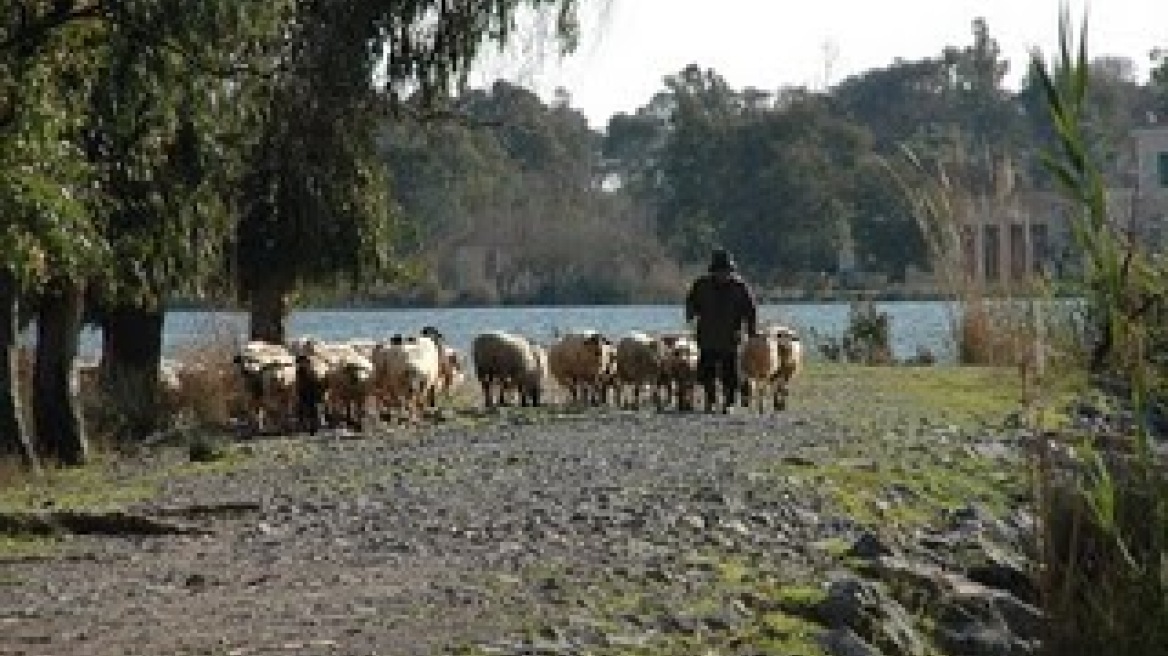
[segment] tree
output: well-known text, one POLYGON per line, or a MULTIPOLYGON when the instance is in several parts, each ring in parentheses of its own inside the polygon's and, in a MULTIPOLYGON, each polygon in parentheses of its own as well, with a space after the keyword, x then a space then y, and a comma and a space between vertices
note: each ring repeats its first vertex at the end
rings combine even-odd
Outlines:
POLYGON ((89 101, 87 123, 81 139, 103 196, 93 209, 113 253, 107 265, 89 281, 89 312, 102 329, 100 381, 105 403, 118 413, 118 431, 137 436, 157 429, 159 422, 159 367, 166 302, 174 296, 201 297, 219 276, 226 259, 223 248, 230 230, 227 189, 235 187, 241 139, 252 107, 255 84, 248 69, 263 66, 264 47, 277 32, 280 2, 168 1, 120 3, 107 29, 100 65, 89 101))
POLYGON ((851 194, 857 210, 851 225, 857 248, 857 254, 867 270, 884 270, 897 279, 903 278, 909 265, 926 269, 930 263, 927 249, 909 203, 879 159, 872 157, 861 157, 852 173, 851 194))
POLYGON ((394 274, 391 256, 397 221, 391 205, 385 173, 376 156, 375 140, 386 103, 396 111, 407 109, 404 99, 411 94, 428 107, 448 98, 451 85, 463 77, 485 42, 505 43, 516 25, 516 11, 523 7, 557 11, 557 32, 566 48, 574 45, 576 3, 571 0, 492 0, 471 5, 424 0, 396 3, 355 3, 342 0, 296 3, 268 111, 261 129, 262 138, 250 157, 249 173, 241 189, 241 216, 235 248, 239 289, 249 304, 252 337, 282 342, 290 292, 303 283, 334 283, 368 284, 394 274))
POLYGON ((877 151, 890 155, 903 143, 927 141, 948 119, 946 108, 946 77, 942 61, 936 57, 911 62, 899 60, 887 68, 870 70, 847 78, 834 88, 831 95, 834 106, 847 118, 868 128, 875 139, 877 151))
POLYGON ((101 36, 100 6, 59 1, 51 4, 25 3, 4 12, 0 29, 0 160, 0 227, 0 328, 0 382, 4 382, 0 408, 0 453, 19 453, 26 466, 34 467, 38 455, 69 465, 84 464, 89 448, 70 385, 77 334, 69 332, 70 317, 79 316, 81 280, 103 259, 105 247, 87 211, 90 188, 85 159, 73 142, 92 70, 92 49, 101 36), (15 330, 20 301, 37 295, 38 335, 33 382, 33 435, 23 422, 19 373, 16 369, 15 330))
POLYGON ((1109 56, 1100 56, 1092 59, 1089 64, 1090 85, 1085 98, 1087 113, 1084 117, 1088 127, 1097 141, 1092 145, 1108 179, 1117 186, 1127 186, 1131 182, 1126 179, 1130 165, 1127 154, 1130 149, 1129 140, 1132 127, 1146 124, 1149 115, 1154 113, 1155 101, 1152 93, 1140 86, 1136 78, 1135 62, 1125 57, 1109 56))
POLYGON ((959 126, 971 144, 1001 146, 1009 135, 1013 117, 1003 82, 1010 63, 1002 57, 999 44, 991 36, 985 19, 978 17, 972 23, 973 43, 963 48, 951 47, 945 48, 942 57, 947 73, 949 92, 952 98, 953 123, 959 126))
MULTIPOLYGON (((183 263, 200 262, 205 269, 214 265, 198 247, 205 235, 187 230, 192 225, 208 228, 205 196, 179 192, 195 187, 191 153, 200 135, 192 106, 222 97, 224 87, 196 89, 189 81, 215 67, 221 77, 247 65, 250 43, 241 46, 234 40, 240 32, 223 28, 244 25, 252 18, 239 3, 66 2, 22 3, 6 13, 0 40, 6 66, 0 79, 6 91, 3 116, 6 177, 0 191, 10 221, 0 235, 6 254, 1 318, 7 327, 20 293, 31 299, 37 315, 37 353, 33 376, 33 411, 37 448, 68 465, 83 463, 88 448, 72 382, 85 287, 98 290, 104 302, 159 305, 175 280, 198 279, 183 263), (214 48, 225 43, 232 49, 227 56, 214 48)), ((147 333, 119 340, 117 326, 105 335, 110 359, 116 363, 127 351, 149 353, 137 364, 153 372, 157 369, 156 349, 139 347, 158 343, 162 324, 158 320, 147 333)), ((16 403, 3 402, 0 409, 15 441, 22 442, 16 403)), ((271 7, 271 3, 252 2, 249 7, 271 7)), ((19 381, 8 369, 4 378, 19 381)), ((8 397, 20 399, 14 386, 8 397)))
POLYGON ((657 190, 658 179, 656 173, 659 169, 662 152, 669 135, 667 117, 656 116, 646 108, 641 108, 634 114, 617 113, 609 120, 603 142, 604 168, 605 173, 614 177, 621 188, 638 197, 651 197, 657 190))
POLYGON ((710 248, 720 241, 718 230, 720 208, 716 206, 724 189, 731 189, 737 183, 726 165, 730 150, 731 129, 740 112, 737 95, 714 70, 703 70, 696 65, 689 65, 679 73, 664 78, 672 112, 669 118, 670 134, 662 152, 660 166, 660 199, 658 203, 658 231, 675 255, 684 261, 698 261, 706 257, 710 248))

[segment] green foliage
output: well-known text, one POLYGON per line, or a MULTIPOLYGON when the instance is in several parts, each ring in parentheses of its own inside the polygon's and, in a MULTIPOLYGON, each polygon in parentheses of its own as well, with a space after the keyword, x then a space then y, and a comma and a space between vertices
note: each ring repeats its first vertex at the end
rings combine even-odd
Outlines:
POLYGON ((87 47, 100 36, 100 30, 87 23, 70 23, 57 30, 41 30, 38 23, 26 23, 6 15, 2 31, 6 48, 0 52, 0 159, 0 249, 4 259, 0 263, 12 271, 21 285, 36 288, 54 275, 81 275, 93 269, 103 257, 104 246, 85 205, 90 196, 89 172, 82 153, 69 139, 78 128, 93 63, 87 47))
POLYGON ((629 196, 605 190, 601 185, 600 140, 581 114, 561 102, 546 106, 533 92, 499 81, 488 89, 467 91, 449 102, 458 119, 435 122, 400 120, 384 132, 379 146, 413 236, 407 253, 430 265, 427 300, 470 303, 523 302, 548 304, 617 302, 679 293, 653 273, 667 258, 656 244, 647 216, 635 209, 629 196), (464 257, 470 260, 467 266, 458 265, 464 257))
POLYGON ((833 115, 823 97, 794 90, 766 105, 756 93, 732 91, 716 73, 691 66, 665 80, 672 106, 671 131, 659 155, 658 231, 682 260, 701 261, 715 244, 731 248, 747 270, 768 280, 778 279, 785 271, 833 271, 842 228, 860 212, 852 183, 871 146, 865 130, 833 115))
POLYGON ((1168 48, 1156 48, 1149 54, 1153 64, 1150 77, 1151 94, 1154 100, 1157 113, 1161 115, 1168 115, 1168 48))
POLYGON ((254 111, 255 85, 229 66, 261 66, 252 53, 265 51, 279 32, 282 2, 186 2, 123 2, 108 26, 88 108, 88 121, 82 142, 95 171, 97 187, 103 192, 93 209, 115 254, 97 279, 106 303, 159 307, 172 295, 199 296, 207 292, 208 284, 221 279, 230 220, 230 193, 239 170, 239 134, 254 111))
POLYGON ((879 311, 873 302, 853 302, 850 308, 848 326, 843 337, 843 347, 851 361, 869 364, 889 364, 892 358, 891 343, 891 326, 889 314, 879 311))
POLYGON ((524 7, 556 11, 557 34, 567 49, 576 39, 575 3, 570 0, 494 0, 467 8, 429 0, 398 3, 356 3, 333 0, 319 3, 296 3, 283 50, 278 54, 282 73, 274 78, 266 113, 258 129, 260 140, 248 155, 248 167, 239 198, 241 216, 235 258, 240 286, 246 295, 262 283, 288 291, 297 284, 346 280, 356 285, 371 285, 404 273, 393 248, 401 233, 400 216, 391 200, 389 184, 375 144, 388 107, 398 117, 441 109, 486 42, 505 43, 517 25, 516 11, 524 7))

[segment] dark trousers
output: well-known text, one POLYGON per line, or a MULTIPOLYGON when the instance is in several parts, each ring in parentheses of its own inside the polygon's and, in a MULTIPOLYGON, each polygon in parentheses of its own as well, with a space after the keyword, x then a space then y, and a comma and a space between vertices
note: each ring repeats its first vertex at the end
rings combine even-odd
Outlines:
POLYGON ((736 349, 727 350, 702 348, 699 355, 697 376, 705 391, 706 409, 712 409, 716 402, 716 383, 721 382, 725 408, 734 405, 737 390, 739 385, 738 364, 738 355, 736 349))
POLYGON ((296 386, 297 396, 297 423, 300 430, 306 431, 313 436, 321 429, 321 405, 323 401, 324 391, 321 385, 315 381, 305 379, 308 374, 302 376, 299 372, 296 386))

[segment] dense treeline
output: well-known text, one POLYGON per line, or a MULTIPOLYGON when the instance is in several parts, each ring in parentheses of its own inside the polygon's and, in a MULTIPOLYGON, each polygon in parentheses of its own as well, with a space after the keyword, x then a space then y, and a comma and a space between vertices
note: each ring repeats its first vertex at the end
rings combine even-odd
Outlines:
POLYGON ((527 16, 551 18, 559 44, 570 50, 578 32, 575 0, 487 0, 470 4, 419 0, 387 3, 338 0, 3 0, 0 4, 0 369, 0 456, 16 455, 30 468, 42 460, 73 465, 87 461, 89 444, 77 401, 73 367, 83 320, 100 326, 103 340, 99 384, 116 433, 132 437, 149 431, 158 423, 158 381, 164 309, 175 298, 234 299, 251 311, 251 336, 281 342, 289 304, 301 288, 359 287, 401 276, 395 251, 401 222, 376 145, 378 132, 410 103, 428 108, 461 80, 483 46, 505 42, 527 16), (35 318, 37 347, 30 367, 19 367, 19 328, 35 318), (31 380, 32 394, 21 392, 26 372, 31 380))
MULTIPOLYGON (((854 243, 858 268, 902 280, 908 267, 929 268, 927 249, 905 198, 885 166, 907 146, 923 160, 1012 161, 1018 190, 1051 188, 1038 152, 1052 137, 1038 82, 1029 74, 1017 92, 1003 86, 1009 67, 984 20, 975 20, 969 45, 947 47, 935 56, 859 73, 823 90, 731 88, 717 72, 692 65, 663 79, 663 88, 633 113, 612 116, 603 132, 591 131, 565 95, 548 106, 528 91, 503 83, 459 97, 454 104, 464 122, 422 132, 400 124, 381 142, 403 210, 419 227, 411 251, 430 265, 426 284, 414 292, 427 301, 619 301, 676 295, 684 280, 675 275, 700 264, 714 243, 732 248, 752 277, 767 285, 800 286, 838 269, 841 244, 854 243)), ((1093 61, 1088 121, 1096 140, 1093 145, 1114 181, 1121 182, 1123 150, 1130 128, 1146 124, 1150 115, 1168 116, 1163 59, 1149 84, 1138 82, 1132 60, 1102 56, 1093 61)))
POLYGON ((566 101, 547 106, 531 91, 500 81, 487 90, 471 90, 450 103, 450 111, 457 120, 397 122, 385 129, 379 144, 393 180, 393 190, 412 229, 404 245, 408 254, 425 263, 422 283, 396 292, 417 303, 574 302, 615 302, 658 297, 671 292, 677 275, 664 250, 655 243, 652 215, 626 195, 603 192, 602 139, 566 101))

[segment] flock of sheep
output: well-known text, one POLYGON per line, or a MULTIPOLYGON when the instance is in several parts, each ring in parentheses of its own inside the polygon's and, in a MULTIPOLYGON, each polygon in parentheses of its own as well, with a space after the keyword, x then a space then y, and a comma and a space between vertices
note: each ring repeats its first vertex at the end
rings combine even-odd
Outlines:
MULTIPOLYGON (((285 345, 254 341, 244 344, 234 356, 235 371, 242 383, 248 424, 256 431, 295 429, 313 430, 322 423, 360 427, 370 414, 419 422, 440 397, 449 397, 467 377, 465 355, 447 343, 439 331, 429 326, 416 335, 396 335, 385 341, 363 339, 331 344, 312 338, 298 338, 285 345)), ((613 340, 597 331, 588 330, 566 333, 546 347, 522 335, 500 331, 481 332, 471 343, 469 358, 486 406, 507 405, 538 406, 551 400, 552 391, 558 388, 569 403, 637 408, 649 400, 659 409, 694 410, 698 379, 698 350, 696 342, 686 334, 653 335, 634 331, 613 340)), ((802 366, 802 346, 794 329, 773 325, 746 339, 739 354, 744 406, 752 400, 761 413, 767 397, 775 411, 785 408, 790 382, 802 366)))

